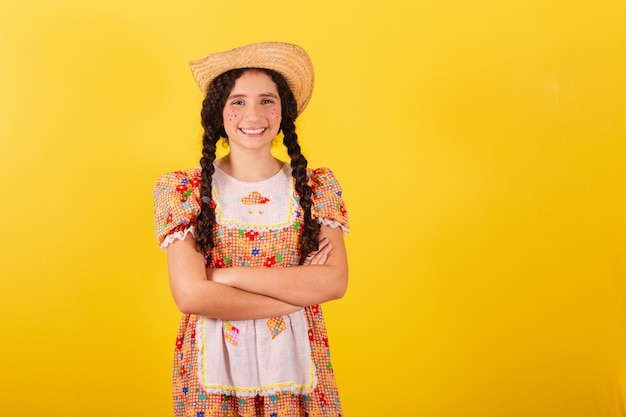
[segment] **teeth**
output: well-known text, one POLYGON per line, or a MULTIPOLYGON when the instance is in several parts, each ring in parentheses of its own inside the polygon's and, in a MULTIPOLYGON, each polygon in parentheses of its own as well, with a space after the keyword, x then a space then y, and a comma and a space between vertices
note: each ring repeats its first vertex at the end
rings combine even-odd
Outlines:
POLYGON ((242 129, 244 128, 240 129, 246 134, 261 134, 265 130, 264 128, 254 129, 242 129))

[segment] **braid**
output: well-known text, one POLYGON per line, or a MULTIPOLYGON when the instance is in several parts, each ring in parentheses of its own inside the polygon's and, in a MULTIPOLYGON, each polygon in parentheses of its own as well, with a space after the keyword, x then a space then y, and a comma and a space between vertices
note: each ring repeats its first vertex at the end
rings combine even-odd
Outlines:
POLYGON ((304 216, 302 225, 303 229, 299 241, 301 255, 300 262, 301 264, 308 254, 318 249, 318 239, 320 228, 319 223, 312 218, 311 210, 312 204, 312 190, 308 183, 307 172, 306 168, 308 163, 305 157, 302 155, 293 121, 288 120, 287 123, 283 123, 284 143, 291 159, 292 175, 295 180, 295 188, 300 197, 300 206, 302 207, 304 216))
POLYGON ((296 132, 295 121, 298 115, 297 107, 297 103, 285 79, 279 73, 269 70, 262 70, 267 73, 276 84, 281 98, 282 108, 282 112, 281 129, 283 133, 283 142, 286 147, 291 160, 292 175, 295 181, 295 189, 300 197, 299 203, 302 208, 304 216, 302 227, 302 232, 299 239, 300 253, 300 262, 301 264, 309 253, 318 250, 318 243, 320 227, 319 223, 312 218, 311 208, 312 206, 312 188, 308 185, 307 168, 308 160, 302 155, 296 132))
POLYGON ((201 122, 204 130, 202 155, 200 162, 202 170, 200 192, 202 200, 201 210, 197 219, 196 243, 199 250, 206 255, 214 247, 213 232, 215 221, 214 203, 212 197, 212 177, 215 171, 214 163, 216 156, 216 145, 221 137, 227 138, 223 125, 222 113, 226 100, 236 81, 244 70, 233 70, 220 75, 212 82, 202 103, 201 122))
POLYGON ((202 196, 201 209, 197 219, 197 226, 196 241, 198 248, 204 253, 210 252, 214 245, 212 230, 215 222, 215 213, 212 206, 212 176, 214 172, 214 167, 213 163, 216 155, 216 144, 220 137, 212 137, 205 131, 203 138, 203 148, 200 163, 202 169, 201 174, 201 178, 200 195, 202 196), (207 203, 206 199, 207 195, 209 199, 207 203))

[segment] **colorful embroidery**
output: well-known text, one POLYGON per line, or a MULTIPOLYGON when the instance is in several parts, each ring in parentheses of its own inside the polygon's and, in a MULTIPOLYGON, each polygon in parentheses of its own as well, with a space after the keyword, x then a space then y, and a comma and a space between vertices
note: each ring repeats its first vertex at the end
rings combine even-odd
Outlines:
POLYGON ((258 192, 252 192, 241 200, 243 204, 248 205, 265 204, 269 202, 271 200, 268 198, 263 196, 258 192))
POLYGON ((269 203, 270 199, 261 195, 260 193, 255 191, 251 193, 247 196, 241 199, 243 204, 249 206, 247 210, 249 214, 254 214, 256 210, 256 212, 261 215, 264 215, 264 210, 261 209, 261 207, 252 207, 255 206, 260 206, 269 203))

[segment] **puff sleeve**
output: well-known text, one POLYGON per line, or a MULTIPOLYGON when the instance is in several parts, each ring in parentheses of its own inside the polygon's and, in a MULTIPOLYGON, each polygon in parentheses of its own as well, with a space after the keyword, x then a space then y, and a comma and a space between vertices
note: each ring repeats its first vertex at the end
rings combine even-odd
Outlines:
POLYGON ((175 239, 184 239, 188 232, 194 233, 194 226, 201 207, 199 193, 200 181, 200 168, 183 171, 178 171, 165 174, 158 178, 155 184, 153 193, 154 203, 154 217, 156 238, 160 247, 164 249, 175 239))
POLYGON ((332 172, 329 168, 319 168, 310 172, 309 183, 312 189, 312 217, 316 219, 319 223, 333 227, 341 227, 344 233, 348 233, 349 229, 348 215, 345 203, 342 196, 342 188, 332 172))

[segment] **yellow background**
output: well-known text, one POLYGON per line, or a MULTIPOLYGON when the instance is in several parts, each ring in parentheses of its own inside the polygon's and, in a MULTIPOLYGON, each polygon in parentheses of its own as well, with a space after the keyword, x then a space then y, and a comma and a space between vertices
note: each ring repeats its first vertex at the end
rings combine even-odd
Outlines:
POLYGON ((517 1, 485 0, 295 1, 4 0, 0 6, 0 319, 2 324, 0 414, 4 416, 170 416, 170 365, 179 315, 169 294, 164 253, 157 248, 153 233, 151 190, 159 173, 195 166, 199 157, 199 111, 201 98, 187 69, 187 60, 254 41, 281 40, 300 44, 308 50, 316 66, 316 92, 298 125, 303 146, 312 166, 331 166, 342 183, 353 229, 347 240, 351 269, 350 289, 343 300, 325 305, 334 363, 347 416, 502 417, 580 417, 625 416, 626 377, 625 214, 626 152, 626 1, 517 1))

